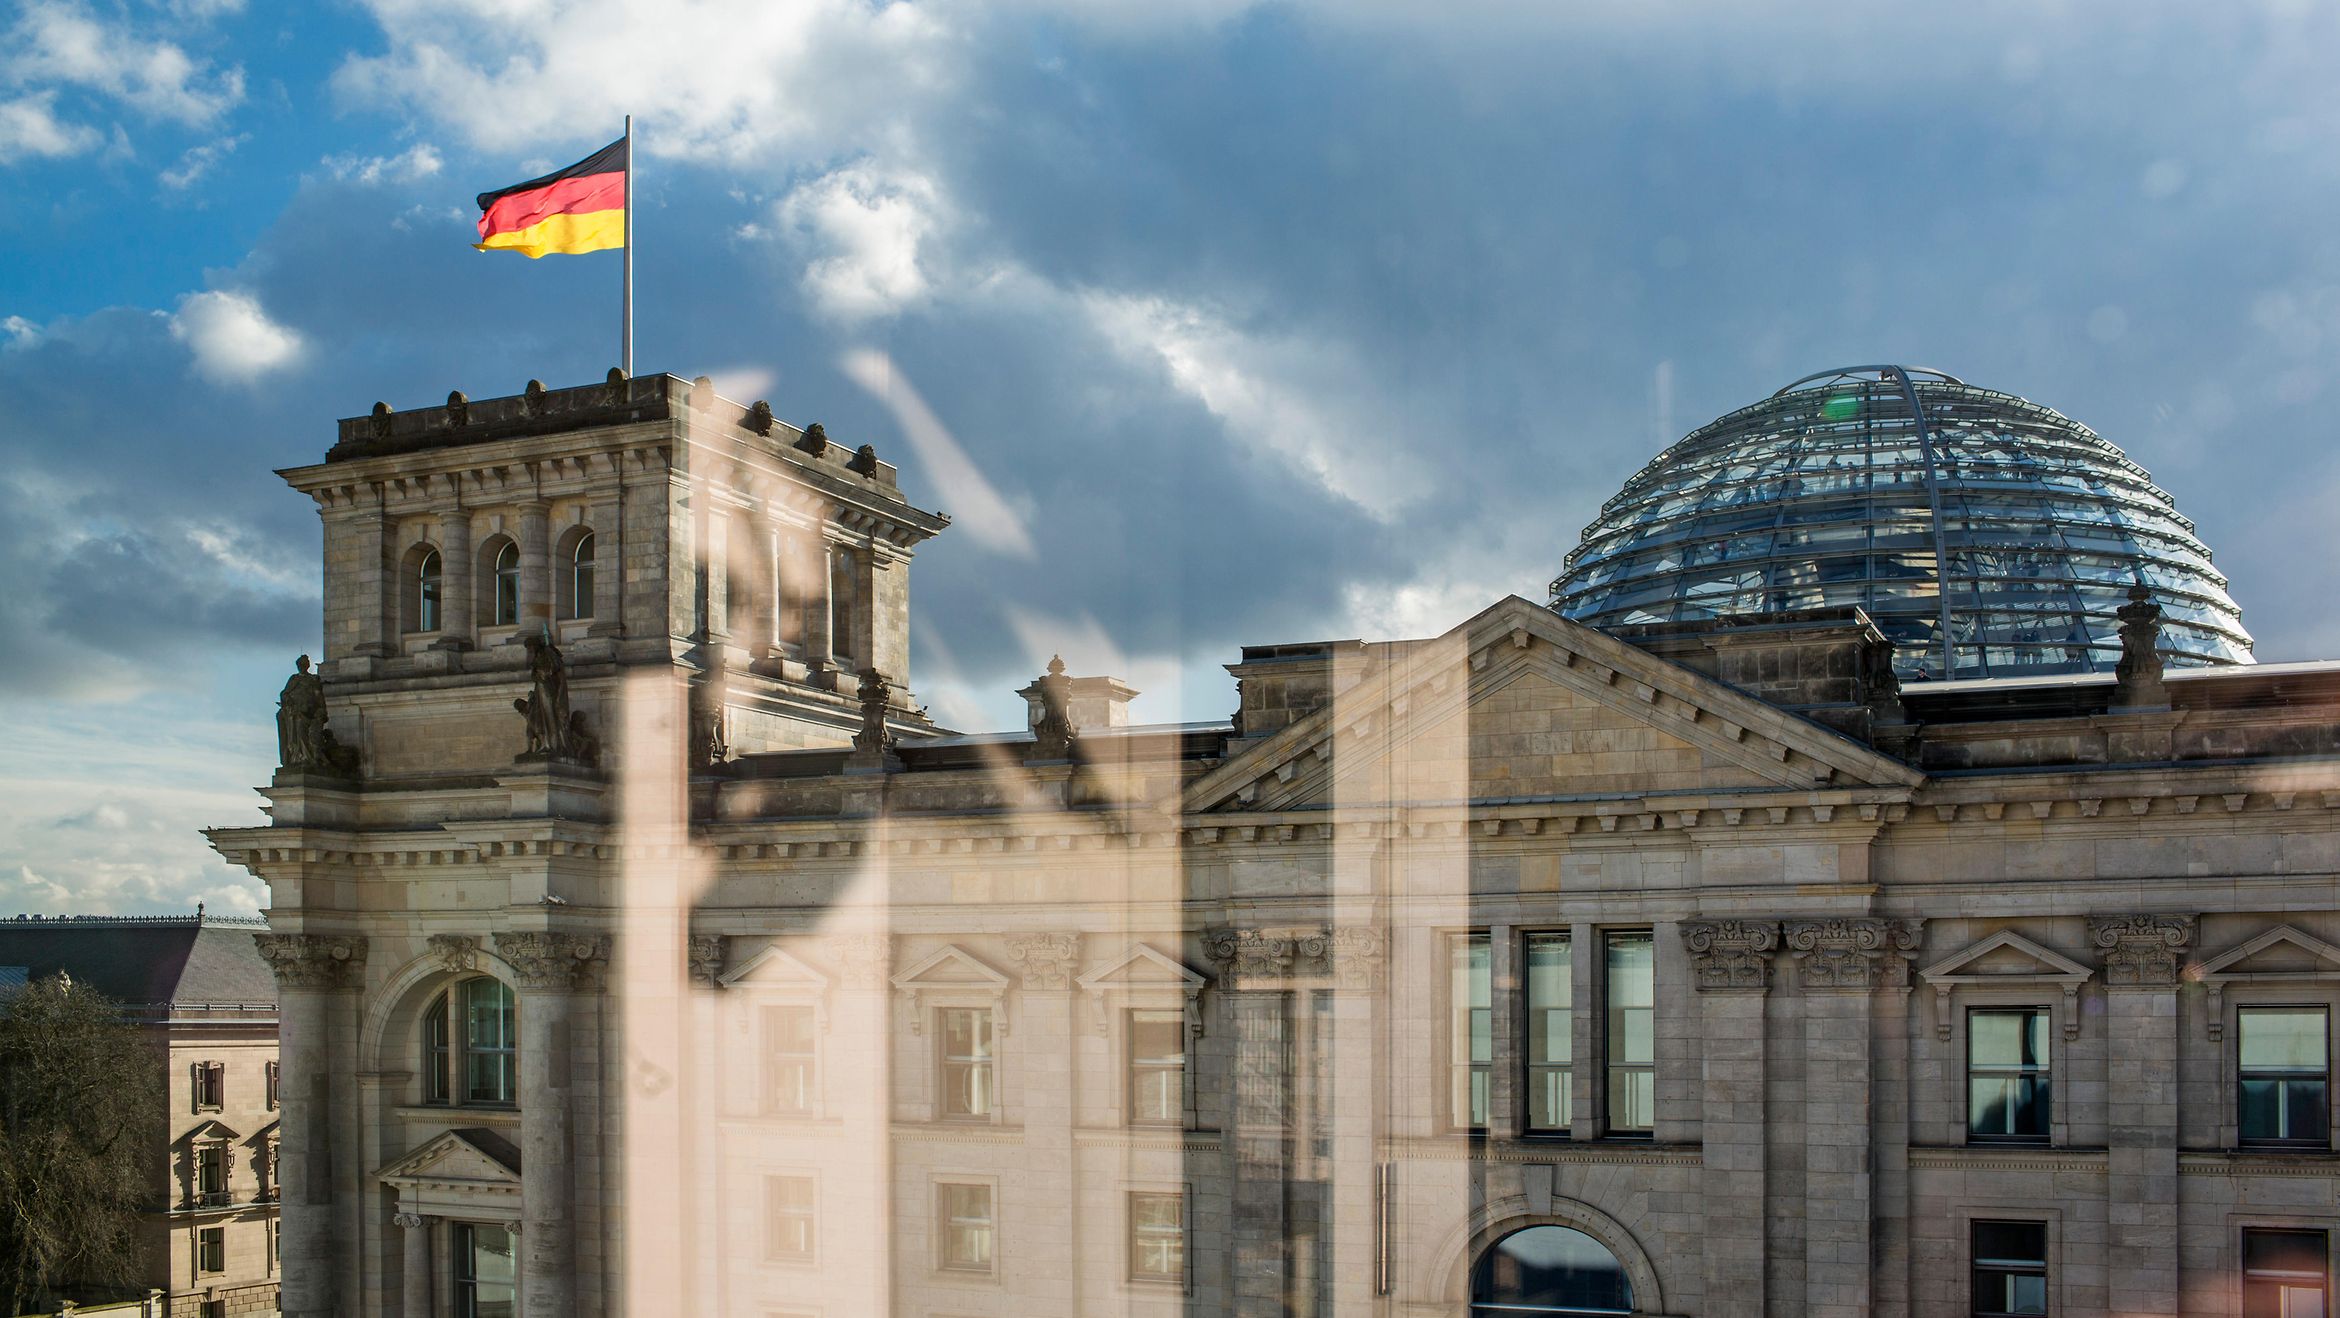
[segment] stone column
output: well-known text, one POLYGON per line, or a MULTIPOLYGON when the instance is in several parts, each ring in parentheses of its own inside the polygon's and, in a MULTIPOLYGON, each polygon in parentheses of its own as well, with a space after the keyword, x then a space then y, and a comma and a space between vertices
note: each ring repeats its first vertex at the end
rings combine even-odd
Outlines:
POLYGON ((1767 1168, 1766 1101, 1766 1007, 1772 972, 1771 956, 1779 946, 1779 927, 1771 921, 1699 921, 1683 921, 1678 928, 1691 959, 1702 1027, 1703 1069, 1703 1170, 1700 1181, 1703 1228, 1705 1313, 1715 1318, 1761 1318, 1765 1313, 1765 1204, 1767 1168))
POLYGON ((1873 1008, 1877 989, 1897 987, 1906 991, 1909 955, 1919 946, 1922 923, 1871 918, 1786 921, 1782 938, 1796 959, 1805 1000, 1805 1296, 1799 1312, 1814 1318, 1866 1318, 1871 1308, 1874 1171, 1871 1142, 1873 1008))
POLYGON ((471 649, 475 635, 475 559, 470 512, 458 504, 440 511, 441 594, 440 599, 440 636, 433 648, 452 650, 471 649))
MULTIPOLYGON (((381 506, 378 488, 371 495, 373 502, 350 519, 343 534, 349 537, 348 561, 360 588, 349 592, 348 602, 328 622, 324 659, 328 666, 344 655, 340 644, 346 636, 350 641, 346 654, 363 659, 397 655, 402 626, 401 574, 394 520, 381 506), (366 600, 374 601, 372 612, 366 612, 366 600)), ((329 560, 336 527, 326 524, 329 560)))
POLYGON ((835 649, 830 629, 833 618, 833 557, 837 547, 820 538, 816 531, 809 559, 809 579, 801 596, 805 603, 804 626, 804 657, 807 664, 818 670, 835 665, 835 649))
POLYGON ((1012 1055, 1016 1065, 1016 1101, 1022 1117, 1025 1158, 1021 1193, 1006 1194, 996 1209, 1004 1239, 1028 1241, 1030 1249, 1054 1253, 1018 1259, 1020 1276, 1003 1276, 1027 1318, 1076 1313, 1083 1241, 1102 1224, 1083 1221, 1074 1130, 1077 1121, 1074 1055, 1078 1037, 1072 981, 1079 964, 1081 938, 1076 932, 1011 935, 1006 942, 1021 974, 1021 993, 1013 1019, 1012 1055), (1017 1220, 1006 1219, 1012 1205, 1017 1220))
POLYGON ((520 603, 519 620, 524 635, 550 626, 553 615, 553 597, 550 573, 549 506, 541 500, 523 505, 520 514, 520 603))
POLYGON ((1229 1318, 1282 1318, 1287 1313, 1289 1193, 1292 1130, 1288 986, 1296 950, 1293 938, 1284 932, 1245 929, 1216 931, 1206 936, 1206 950, 1219 967, 1220 998, 1233 1051, 1228 1070, 1230 1092, 1226 1119, 1228 1177, 1226 1210, 1230 1247, 1220 1261, 1229 1318))
POLYGON ((394 1217, 394 1222, 403 1231, 403 1260, 401 1318, 432 1318, 434 1281, 431 1256, 431 1239, 432 1219, 401 1210, 394 1217))
POLYGON ((546 931, 495 934, 496 949, 518 976, 519 1056, 522 1174, 522 1208, 519 1269, 521 1312, 527 1318, 566 1318, 575 1311, 575 1252, 571 1133, 573 1092, 570 1059, 570 1017, 573 993, 597 986, 610 949, 608 936, 546 931))
POLYGON ((1498 924, 1489 928, 1490 980, 1490 1027, 1493 1046, 1488 1085, 1488 1135, 1495 1139, 1517 1139, 1521 1129, 1524 1107, 1520 1091, 1521 1067, 1514 1042, 1523 1038, 1520 1015, 1523 983, 1518 933, 1514 926, 1498 924))
POLYGON ((623 488, 613 488, 594 492, 587 517, 596 541, 594 610, 588 636, 613 637, 624 635, 626 571, 623 488))
POLYGON ((2107 993, 2108 1309, 2125 1315, 2178 1314, 2177 989, 2183 956, 2196 926, 2191 915, 2135 915, 2090 920, 2091 941, 2102 952, 2107 993))
POLYGON ((360 986, 366 955, 366 940, 352 936, 265 933, 256 936, 259 952, 275 974, 280 992, 280 1256, 282 1263, 280 1310, 285 1318, 334 1318, 341 1281, 334 1219, 331 1102, 333 1076, 355 1072, 354 1058, 335 1056, 332 1034, 337 1002, 343 993, 360 986))

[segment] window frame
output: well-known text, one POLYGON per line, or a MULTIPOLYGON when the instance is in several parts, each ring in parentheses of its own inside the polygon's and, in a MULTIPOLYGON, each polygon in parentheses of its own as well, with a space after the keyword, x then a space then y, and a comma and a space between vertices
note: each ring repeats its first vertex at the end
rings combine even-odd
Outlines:
POLYGON ((1174 1287, 1183 1292, 1188 1288, 1191 1265, 1189 1232, 1191 1224, 1190 1195, 1184 1186, 1169 1189, 1138 1187, 1126 1189, 1123 1196, 1124 1218, 1123 1242, 1125 1259, 1124 1280, 1135 1287, 1174 1287), (1175 1238, 1176 1267, 1168 1271, 1142 1271, 1140 1265, 1142 1240, 1138 1215, 1138 1204, 1141 1199, 1171 1200, 1178 1208, 1176 1226, 1169 1232, 1155 1231, 1150 1234, 1152 1239, 1175 1238))
POLYGON ((2025 1217, 1999 1217, 1976 1215, 1965 1219, 1969 1314, 1974 1318, 2038 1318, 2055 1313, 2053 1253, 2053 1223, 2045 1219, 2025 1217), (1990 1226, 2036 1227, 2040 1233, 2039 1260, 1995 1260, 1986 1265, 1976 1240, 1981 1229, 1990 1226), (2040 1280, 2042 1307, 2035 1314, 2022 1310, 1983 1307, 1983 1283, 1986 1267, 1991 1276, 2037 1276, 2040 1280))
POLYGON ((2332 1145, 2332 1042, 2333 1012, 2328 1004, 2287 1000, 2237 1002, 2234 1007, 2231 1098, 2236 1147, 2245 1149, 2300 1150, 2329 1149, 2332 1145), (2246 1070, 2243 1063, 2247 1016, 2263 1012, 2310 1012, 2323 1018, 2324 1065, 2320 1073, 2288 1068, 2261 1068, 2255 1071, 2246 1070), (2288 1111, 2290 1082, 2314 1075, 2324 1091, 2317 1112, 2322 1129, 2321 1134, 2310 1137, 2251 1135, 2245 1134, 2245 1085, 2256 1077, 2274 1077, 2283 1085, 2281 1102, 2288 1111))
POLYGON ((939 1176, 934 1181, 934 1270, 940 1274, 964 1277, 996 1277, 1000 1268, 999 1190, 996 1179, 987 1177, 939 1176), (970 1223, 979 1220, 988 1235, 985 1246, 985 1260, 981 1265, 951 1262, 954 1230, 959 1219, 953 1214, 952 1193, 961 1190, 981 1190, 985 1197, 986 1216, 981 1219, 967 1218, 970 1223))
POLYGON ((223 1225, 197 1226, 194 1231, 194 1272, 197 1277, 223 1275, 228 1271, 227 1262, 226 1231, 223 1225))
POLYGON ((1122 1040, 1122 1114, 1125 1125, 1153 1129, 1184 1129, 1192 1107, 1188 1089, 1190 1071, 1186 1014, 1183 1008, 1124 1005, 1121 1010, 1122 1040), (1166 1017, 1180 1046, 1176 1064, 1139 1059, 1137 1022, 1140 1016, 1166 1017), (1138 1108, 1144 1080, 1167 1073, 1174 1078, 1175 1109, 1169 1117, 1141 1116, 1138 1108))
POLYGON ((476 1232, 483 1227, 504 1231, 512 1245, 513 1277, 511 1284, 515 1314, 520 1301, 520 1254, 515 1223, 503 1221, 456 1221, 448 1224, 448 1255, 443 1274, 449 1282, 449 1309, 454 1318, 477 1318, 478 1311, 476 1254, 476 1232))
POLYGON ((1444 1114, 1447 1131, 1481 1136, 1489 1132, 1494 1114, 1493 941, 1489 928, 1451 931, 1443 937, 1443 1068, 1447 1078, 1444 1114), (1484 1040, 1487 1055, 1479 1057, 1477 1045, 1484 1040), (1484 994, 1484 1004, 1473 1001, 1484 994), (1485 1016, 1484 1029, 1477 1018, 1485 1016))
POLYGON ((1654 1139, 1656 1122, 1656 974, 1657 946, 1653 927, 1602 928, 1599 934, 1602 952, 1599 979, 1602 999, 1600 1006, 1603 1116, 1604 1138, 1643 1141, 1654 1139), (1614 949, 1625 940, 1640 940, 1649 947, 1649 1004, 1645 1007, 1618 1007, 1617 1002, 1618 971, 1614 963, 1614 949), (1649 1060, 1627 1062, 1618 1058, 1620 1011, 1643 1010, 1649 1012, 1649 1060), (1649 1096, 1648 1125, 1627 1125, 1620 1119, 1619 1078, 1646 1074, 1649 1096))
POLYGON ((519 1048, 521 1002, 512 985, 493 975, 469 974, 445 980, 436 989, 416 1021, 416 1047, 421 1056, 422 1105, 455 1109, 513 1110, 518 1107, 521 1082, 519 1048), (472 985, 483 983, 495 985, 510 1001, 508 1045, 491 1048, 473 1048, 461 994, 472 985), (508 1080, 508 1096, 501 1098, 474 1098, 471 1086, 471 1061, 475 1054, 508 1058, 503 1071, 508 1080), (457 1023, 466 1023, 466 1029, 456 1030, 457 1023))
POLYGON ((568 592, 566 615, 569 620, 586 620, 596 617, 598 580, 597 571, 597 533, 589 526, 576 535, 568 550, 567 576, 568 592))
POLYGON ((214 1208, 231 1206, 233 1202, 232 1171, 228 1141, 220 1138, 203 1138, 192 1142, 189 1147, 190 1163, 189 1195, 192 1205, 199 1208, 214 1208), (208 1185, 207 1170, 216 1172, 216 1189, 208 1185))
POLYGON ((813 1264, 819 1261, 820 1233, 818 1227, 820 1192, 818 1178, 810 1172, 790 1170, 766 1173, 765 1178, 765 1201, 764 1262, 784 1264, 813 1264), (785 1247, 780 1242, 779 1227, 784 1220, 801 1220, 805 1245, 801 1250, 785 1247), (801 1207, 781 1204, 781 1187, 799 1183, 807 1189, 807 1200, 801 1207))
POLYGON ((765 1115, 794 1120, 817 1118, 822 1112, 821 1013, 817 1003, 784 1001, 759 1004, 757 1013, 762 1065, 761 1109, 765 1115), (802 1013, 805 1023, 805 1051, 782 1054, 777 1045, 779 1033, 775 1025, 783 1013, 802 1013), (803 1067, 805 1097, 801 1106, 786 1106, 779 1101, 782 1073, 790 1064, 803 1067))
POLYGON ((426 542, 420 544, 401 584, 414 611, 406 616, 402 602, 402 631, 409 635, 428 635, 440 631, 444 621, 444 559, 437 547, 426 542))
POLYGON ((2048 1005, 2034 1002, 1970 1003, 1963 1018, 1965 1079, 1962 1127, 1968 1145, 1999 1147, 2052 1147, 2057 1141, 2057 1108, 2054 1090, 2054 1067, 2056 1050, 2055 1011, 2048 1005), (1979 1132, 1975 1129, 1976 1033, 1974 1027, 1976 1016, 2028 1016, 2034 1023, 2042 1060, 2032 1064, 1990 1065, 1981 1072, 1987 1078, 2007 1077, 2017 1082, 2036 1081, 2039 1089, 2033 1100, 2040 1114, 2040 1131, 2011 1133, 1979 1132))
POLYGON ((933 1049, 935 1092, 935 1120, 963 1124, 997 1124, 1001 1119, 999 1027, 999 1012, 991 1005, 939 1004, 933 1007, 933 1049), (953 1012, 980 1016, 984 1020, 982 1053, 957 1056, 950 1053, 950 1023, 953 1012), (984 1075, 985 1106, 982 1111, 953 1111, 954 1087, 951 1081, 959 1069, 984 1075))
POLYGON ((1521 935, 1519 969, 1519 1064, 1522 1082, 1522 1131, 1530 1137, 1553 1139, 1570 1138, 1574 1127, 1575 1085, 1575 1049, 1578 1037, 1574 981, 1576 969, 1574 930, 1566 928, 1525 930, 1521 935), (1560 981, 1566 1001, 1559 1008, 1567 1027, 1566 1045, 1559 1060, 1537 1060, 1536 1033, 1538 1010, 1533 969, 1533 951, 1539 943, 1554 944, 1567 949, 1567 963, 1560 981), (1555 1072, 1563 1076, 1560 1124, 1537 1122, 1539 1078, 1555 1072))
POLYGON ((2329 1314, 2333 1288, 2332 1233, 2331 1228, 2306 1222, 2255 1221, 2237 1224, 2237 1233, 2233 1238, 2235 1247, 2233 1275, 2239 1312, 2246 1312, 2254 1280, 2264 1280, 2276 1285, 2278 1277, 2300 1275, 2269 1272, 2255 1278, 2248 1262, 2251 1240, 2254 1235, 2291 1235, 2320 1238, 2322 1243, 2321 1255, 2324 1261, 2320 1282, 2325 1314, 2329 1314))
POLYGON ((193 1088, 192 1109, 195 1113, 222 1112, 225 1106, 225 1062, 205 1060, 193 1063, 191 1075, 193 1088))
POLYGON ((522 554, 517 540, 507 535, 499 535, 490 540, 482 555, 485 576, 487 625, 494 627, 518 626, 523 605, 521 588, 522 554))
POLYGON ((264 1063, 265 1105, 267 1110, 276 1111, 281 1109, 281 1065, 278 1060, 272 1059, 264 1063))

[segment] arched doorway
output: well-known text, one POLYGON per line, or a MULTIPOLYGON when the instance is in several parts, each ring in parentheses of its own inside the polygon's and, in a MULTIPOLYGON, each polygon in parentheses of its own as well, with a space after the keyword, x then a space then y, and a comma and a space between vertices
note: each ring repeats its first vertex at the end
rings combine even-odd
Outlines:
POLYGON ((1538 1225, 1511 1233, 1493 1243, 1480 1256, 1472 1270, 1470 1314, 1475 1318, 1526 1318, 1533 1315, 1593 1315, 1626 1314, 1633 1312, 1632 1287, 1622 1263, 1603 1244, 1584 1232, 1564 1226, 1538 1225))

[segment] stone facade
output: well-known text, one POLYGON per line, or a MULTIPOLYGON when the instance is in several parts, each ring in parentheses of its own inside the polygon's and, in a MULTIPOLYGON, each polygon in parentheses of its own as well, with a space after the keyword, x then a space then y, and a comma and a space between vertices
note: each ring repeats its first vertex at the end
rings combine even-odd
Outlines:
MULTIPOLYGON (((701 394, 664 378, 544 394, 584 410, 518 415, 524 399, 469 404, 468 425, 510 414, 510 430, 456 440, 438 411, 344 422, 344 456, 288 475, 324 503, 327 536, 328 691, 341 740, 365 750, 356 781, 278 780, 271 827, 215 832, 215 845, 271 884, 285 994, 287 1314, 453 1313, 458 1231, 514 1226, 523 1313, 998 1316, 1461 1314, 1483 1252, 1522 1227, 1565 1226, 1598 1242, 1646 1315, 1953 1315, 1973 1311, 1973 1222, 2044 1224, 2044 1288, 2056 1314, 2239 1314, 2245 1231, 2339 1229, 2340 1154, 2321 1144, 2256 1147, 2237 1129, 2237 1012, 2257 1003, 2320 1007, 2340 1009, 2340 667, 2169 672, 2166 709, 2118 704, 2111 680, 1894 686, 1857 614, 1610 637, 1509 598, 1432 640, 1246 649, 1242 709, 1227 726, 1081 728, 1068 755, 1035 755, 1032 733, 947 737, 903 710, 891 750, 847 757, 848 714, 795 658, 728 696, 735 757, 686 769, 677 738, 706 618, 689 610, 699 509, 738 499, 743 426, 701 434, 629 412, 701 394), (610 751, 600 768, 514 760, 505 670, 396 633, 383 580, 415 518, 530 471, 557 508, 568 453, 583 493, 628 510, 624 632, 569 646, 610 751), (2052 1118, 2038 1140, 1987 1142, 1970 1134, 1970 1012, 2039 1009, 2052 1118), (513 1101, 434 1097, 433 1004, 474 978, 502 984, 518 1004, 513 1101)), ((866 526, 873 495, 775 445, 748 455, 807 527, 866 526)))

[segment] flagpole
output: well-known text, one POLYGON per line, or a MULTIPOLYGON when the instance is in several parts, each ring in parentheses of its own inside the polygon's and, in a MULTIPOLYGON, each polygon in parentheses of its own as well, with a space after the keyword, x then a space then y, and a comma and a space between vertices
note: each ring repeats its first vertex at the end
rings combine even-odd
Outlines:
POLYGON ((623 286, 622 303, 621 367, 626 377, 631 378, 633 374, 633 322, 632 317, 634 244, 635 236, 632 215, 633 189, 631 175, 631 117, 629 113, 625 116, 624 133, 626 144, 626 174, 624 182, 624 242, 622 248, 623 286))

